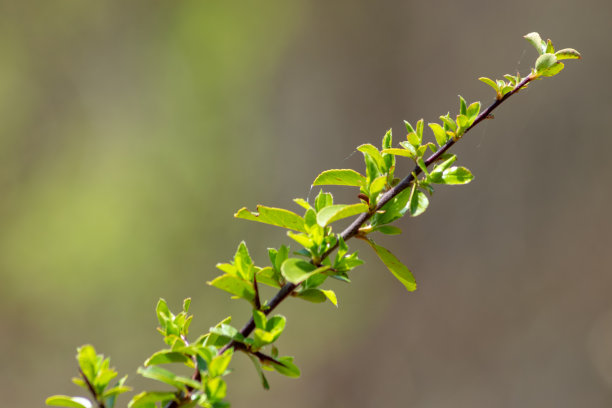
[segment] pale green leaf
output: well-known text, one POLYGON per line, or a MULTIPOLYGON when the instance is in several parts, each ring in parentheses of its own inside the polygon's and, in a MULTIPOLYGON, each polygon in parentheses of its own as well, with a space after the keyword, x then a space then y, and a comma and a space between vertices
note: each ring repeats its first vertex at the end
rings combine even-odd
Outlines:
POLYGON ((365 177, 354 170, 350 169, 331 169, 323 172, 314 180, 313 184, 314 186, 321 185, 339 185, 360 187, 365 184, 365 177))
POLYGON ((404 265, 387 249, 376 244, 370 240, 367 240, 382 261, 392 274, 405 286, 407 290, 412 291, 416 290, 416 282, 410 270, 404 265))
POLYGON ((322 228, 338 220, 359 214, 367 212, 369 209, 367 204, 363 203, 355 203, 357 204, 345 205, 333 205, 323 208, 317 215, 317 222, 322 228))
POLYGON ((302 282, 312 275, 323 272, 331 268, 328 266, 324 266, 317 268, 311 263, 299 258, 290 258, 285 260, 281 266, 281 272, 285 278, 291 283, 298 284, 302 282))
POLYGON ((537 32, 533 32, 524 36, 524 38, 532 44, 536 49, 539 54, 543 54, 545 50, 546 45, 537 32))
POLYGON ((251 212, 244 207, 237 212, 234 217, 268 224, 301 232, 305 232, 304 223, 303 218, 289 210, 258 205, 257 208, 257 212, 251 212))
POLYGON ((50 397, 46 399, 45 404, 51 406, 55 406, 71 408, 89 408, 93 407, 92 403, 88 399, 81 397, 73 397, 61 395, 56 395, 50 397))
POLYGON ((370 156, 374 161, 379 170, 382 172, 386 171, 386 165, 382 156, 379 150, 374 146, 370 144, 363 144, 359 146, 358 145, 357 150, 370 156))
POLYGON ((541 72, 549 68, 554 65, 557 61, 557 57, 553 54, 547 53, 542 55, 536 60, 535 67, 536 71, 541 72))
POLYGON ((388 154, 392 154, 398 156, 402 156, 412 158, 415 156, 416 152, 417 151, 413 149, 415 148, 411 146, 412 150, 407 149, 395 148, 386 149, 382 150, 382 153, 388 154))
POLYGON ((565 48, 554 53, 557 59, 557 60, 570 59, 581 59, 581 55, 577 50, 569 48, 565 48))
POLYGON ((216 287, 229 293, 239 298, 242 298, 250 302, 254 301, 255 296, 255 292, 253 287, 251 283, 245 281, 239 278, 225 274, 227 275, 222 275, 207 283, 212 286, 216 287))
POLYGON ((443 146, 447 141, 447 136, 445 131, 442 126, 437 123, 429 123, 428 125, 432 130, 434 134, 436 141, 437 142, 439 146, 443 146))

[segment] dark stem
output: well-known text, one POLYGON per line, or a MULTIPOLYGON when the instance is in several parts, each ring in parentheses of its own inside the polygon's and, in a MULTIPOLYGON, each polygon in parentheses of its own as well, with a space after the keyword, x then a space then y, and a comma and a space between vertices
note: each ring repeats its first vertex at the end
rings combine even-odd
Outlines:
MULTIPOLYGON (((403 179, 395 186, 382 194, 373 210, 367 213, 360 214, 345 230, 339 234, 346 241, 358 234, 361 227, 378 211, 386 204, 400 193, 410 186, 413 181, 422 173, 422 169, 417 165, 410 174, 403 179)), ((482 121, 490 117, 491 112, 494 110, 506 100, 523 88, 534 79, 530 74, 517 84, 514 89, 495 101, 483 111, 479 114, 470 127, 465 130, 464 135, 482 121)), ((267 305, 263 312, 268 315, 298 287, 296 284, 288 283, 281 288, 267 305)), ((426 167, 428 167, 442 156, 451 147, 459 140, 451 139, 443 146, 424 161, 426 167)), ((248 337, 256 327, 252 316, 240 331, 244 337, 248 337)), ((338 247, 338 242, 321 256, 321 261, 328 256, 338 247)), ((218 353, 221 354, 231 347, 236 347, 237 343, 232 341, 223 347, 218 353)), ((166 406, 169 408, 179 406, 172 403, 166 406)))
POLYGON ((96 392, 93 386, 82 370, 83 369, 79 368, 79 372, 81 376, 86 384, 90 392, 96 401, 97 404, 99 408, 105 408, 105 406, 104 402, 99 400, 96 392))

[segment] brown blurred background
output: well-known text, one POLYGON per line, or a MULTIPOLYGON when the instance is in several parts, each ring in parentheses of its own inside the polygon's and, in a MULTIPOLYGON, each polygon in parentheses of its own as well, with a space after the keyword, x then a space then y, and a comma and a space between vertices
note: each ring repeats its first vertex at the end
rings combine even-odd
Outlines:
MULTIPOLYGON (((41 407, 47 395, 81 393, 69 380, 75 373, 75 347, 92 342, 134 386, 157 386, 139 379, 134 371, 150 353, 164 346, 155 331, 154 305, 163 296, 176 310, 184 297, 193 297, 194 335, 231 313, 240 327, 249 312, 247 306, 204 284, 216 275, 214 264, 229 260, 240 240, 245 239, 258 265, 266 262, 265 249, 289 242, 281 230, 232 219, 235 209, 260 203, 292 208, 291 198, 308 196, 310 183, 323 169, 343 167, 363 168, 354 146, 368 142, 378 144, 386 129, 394 127, 396 142, 405 137, 402 119, 434 121, 440 113, 456 113, 458 92, 469 101, 491 102, 493 92, 475 78, 528 71, 537 54, 521 36, 533 30, 553 39, 557 48, 573 47, 583 52, 583 61, 570 61, 559 77, 537 82, 513 98, 455 148, 461 164, 473 170, 476 180, 466 187, 439 187, 423 217, 402 220, 403 236, 380 239, 411 267, 419 283, 419 291, 408 294, 361 243, 353 243, 368 263, 354 272, 352 285, 332 284, 339 296, 340 308, 289 301, 278 310, 288 317, 288 327, 279 345, 282 353, 294 355, 304 375, 297 381, 270 374, 272 390, 264 392, 248 359, 238 356, 229 384, 229 398, 234 407, 523 407, 612 407, 612 298, 610 150, 612 2, 602 0, 489 2, 479 1, 195 1, 1 1, 0 6, 0 335, 0 406, 41 407)), ((353 191, 333 190, 343 201, 354 200, 353 191)))

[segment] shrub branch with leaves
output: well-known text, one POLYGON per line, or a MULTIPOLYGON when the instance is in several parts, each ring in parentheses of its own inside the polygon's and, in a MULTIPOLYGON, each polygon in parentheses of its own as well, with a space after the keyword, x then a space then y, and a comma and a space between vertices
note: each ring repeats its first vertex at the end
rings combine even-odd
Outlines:
MULTIPOLYGON (((259 205, 254 213, 242 207, 234 217, 269 224, 287 229, 287 236, 297 243, 299 249, 292 253, 287 245, 268 250, 270 265, 263 267, 255 265, 244 242, 240 243, 232 261, 216 265, 222 274, 208 283, 231 294, 233 298, 247 300, 252 311, 250 319, 240 330, 231 325, 230 316, 194 340, 188 340, 188 330, 193 316, 188 314, 190 299, 185 299, 182 311, 174 315, 163 298, 158 302, 156 310, 162 336, 167 347, 154 353, 138 371, 140 375, 163 384, 165 391, 144 391, 134 396, 129 403, 128 408, 227 407, 225 377, 229 372, 228 367, 236 350, 246 354, 253 362, 264 388, 270 388, 264 371, 274 371, 290 377, 299 377, 300 371, 290 356, 281 356, 274 344, 285 328, 286 318, 280 315, 270 316, 279 304, 290 296, 317 303, 328 301, 337 306, 337 298, 332 290, 322 288, 328 277, 349 283, 349 272, 364 262, 346 244, 352 237, 366 241, 393 275, 410 291, 416 290, 416 282, 410 270, 387 249, 375 243, 371 237, 376 232, 389 235, 401 234, 401 230, 392 223, 408 214, 414 218, 426 210, 435 185, 457 185, 469 183, 473 177, 468 168, 455 166, 456 156, 446 152, 470 130, 482 121, 493 117, 492 112, 505 101, 535 80, 556 75, 565 67, 561 60, 582 58, 576 50, 567 48, 555 52, 551 39, 544 42, 536 32, 524 36, 537 49, 539 56, 527 77, 507 75, 502 79, 494 80, 484 77, 478 79, 495 89, 495 101, 482 111, 480 101, 469 104, 460 96, 459 113, 453 118, 448 114, 440 117, 440 123, 429 123, 435 143, 424 140, 424 120, 419 120, 414 127, 406 121, 407 139, 393 146, 391 129, 383 136, 381 150, 369 143, 357 147, 365 159, 365 176, 352 169, 333 169, 322 172, 313 182, 313 186, 346 186, 358 188, 358 204, 334 204, 332 194, 321 190, 312 204, 302 198, 293 201, 305 211, 303 217, 290 210, 259 205), (397 157, 411 159, 415 164, 413 171, 402 179, 394 176, 397 157), (191 377, 182 376, 160 366, 170 364, 184 365, 194 370, 191 377), (335 221, 354 216, 354 221, 340 233, 335 233, 331 226, 335 221), (266 285, 278 290, 275 296, 264 302, 260 297, 259 285, 266 285)), ((78 348, 79 376, 72 381, 86 390, 91 398, 55 395, 46 400, 47 405, 78 408, 114 408, 117 395, 132 390, 125 385, 126 377, 111 385, 118 372, 109 367, 109 359, 97 354, 91 344, 78 348)))

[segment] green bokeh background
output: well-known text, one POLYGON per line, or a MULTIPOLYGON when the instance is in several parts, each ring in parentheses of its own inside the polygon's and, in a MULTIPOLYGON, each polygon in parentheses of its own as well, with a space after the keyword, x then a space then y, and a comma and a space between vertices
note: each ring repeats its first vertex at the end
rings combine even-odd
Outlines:
MULTIPOLYGON (((320 171, 330 168, 362 166, 355 145, 378 142, 391 125, 397 141, 403 137, 402 119, 431 121, 457 106, 456 94, 486 103, 493 95, 476 77, 527 71, 537 55, 521 35, 536 30, 560 47, 575 47, 585 55, 581 62, 570 61, 558 78, 538 82, 511 100, 456 147, 460 162, 477 176, 467 188, 439 188, 426 215, 401 222, 405 235, 380 239, 414 270, 420 290, 408 295, 360 243, 353 243, 368 263, 355 271, 353 285, 332 284, 339 296, 340 308, 289 301, 278 310, 289 318, 280 352, 294 355, 304 374, 300 381, 271 376, 272 391, 263 392, 248 359, 236 357, 235 372, 229 379, 229 397, 235 407, 479 407, 609 407, 612 403, 612 300, 610 191, 610 130, 611 4, 602 0, 517 2, 449 1, 210 1, 0 1, 0 307, 0 393, 3 407, 42 407, 45 396, 79 392, 68 380, 75 372, 75 347, 92 342, 135 387, 156 386, 137 378, 134 370, 163 343, 155 331, 154 305, 163 296, 176 310, 184 297, 192 297, 193 332, 203 331, 230 313, 241 326, 249 309, 204 283, 216 275, 214 264, 229 260, 240 240, 245 239, 257 264, 264 264, 266 248, 289 242, 280 230, 231 218, 237 208, 259 204, 292 207, 291 198, 313 196, 308 186, 320 171)), ((354 201, 354 192, 333 190, 340 201, 354 201)))

